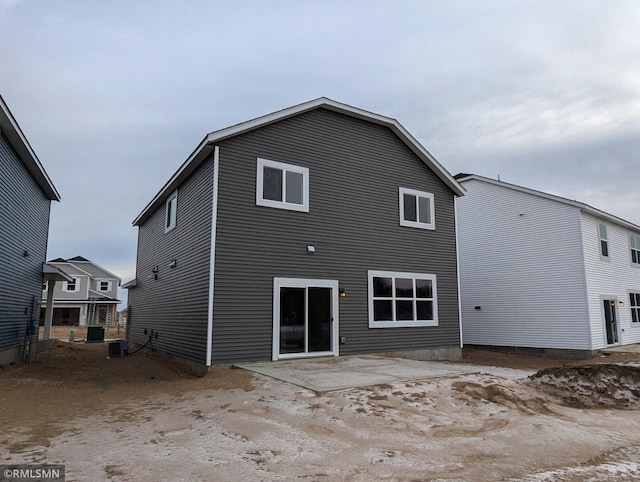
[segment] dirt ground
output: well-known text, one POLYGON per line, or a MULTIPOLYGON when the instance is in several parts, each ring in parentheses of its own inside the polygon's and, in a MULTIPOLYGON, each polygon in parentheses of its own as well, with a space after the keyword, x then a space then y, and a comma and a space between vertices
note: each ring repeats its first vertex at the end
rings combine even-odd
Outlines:
MULTIPOLYGON (((103 480, 126 481, 149 480, 272 480, 293 479, 327 481, 418 480, 461 481, 525 481, 640 480, 640 396, 640 355, 618 353, 582 361, 542 358, 466 348, 463 360, 478 367, 478 374, 338 391, 320 396, 299 387, 239 369, 215 369, 200 379, 179 369, 163 358, 143 352, 124 358, 107 359, 107 344, 58 343, 31 365, 0 368, 0 456, 3 464, 32 463, 65 463, 68 481, 103 480)), ((68 332, 53 336, 67 338, 68 332)))

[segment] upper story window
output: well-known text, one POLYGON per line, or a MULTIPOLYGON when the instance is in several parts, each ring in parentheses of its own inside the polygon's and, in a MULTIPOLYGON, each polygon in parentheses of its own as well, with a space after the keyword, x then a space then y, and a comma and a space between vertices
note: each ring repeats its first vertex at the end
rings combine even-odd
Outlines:
POLYGON ((634 323, 640 323, 640 293, 629 293, 630 301, 630 306, 632 321, 634 323))
POLYGON ((256 205, 305 212, 309 212, 309 169, 307 168, 264 159, 257 158, 256 205))
POLYGON ((607 229, 605 224, 599 223, 598 224, 599 243, 600 249, 600 253, 601 257, 605 258, 609 258, 608 246, 607 229))
POLYGON ((399 188, 400 225, 425 229, 435 229, 434 194, 405 188, 399 188))
POLYGON ((63 285, 63 291, 68 292, 78 292, 79 290, 79 286, 78 279, 73 277, 72 281, 65 281, 63 285))
POLYGON ((109 281, 98 281, 97 285, 98 291, 102 291, 105 292, 110 290, 111 288, 111 282, 109 281))
POLYGON ((369 328, 409 327, 422 326, 438 326, 436 276, 432 274, 408 273, 379 271, 368 271, 369 299, 369 328))
POLYGON ((165 233, 168 232, 176 227, 177 209, 177 200, 178 192, 176 191, 167 199, 165 207, 165 233))
POLYGON ((630 243, 631 259, 632 263, 639 264, 640 266, 640 236, 632 234, 631 233, 629 237, 630 243))

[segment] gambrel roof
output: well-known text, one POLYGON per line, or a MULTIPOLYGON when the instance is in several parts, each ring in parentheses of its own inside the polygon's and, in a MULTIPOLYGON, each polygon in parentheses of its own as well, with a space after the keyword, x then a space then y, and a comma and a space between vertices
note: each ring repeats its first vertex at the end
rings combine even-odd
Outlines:
POLYGON ((208 134, 178 170, 137 217, 133 222, 133 226, 140 226, 147 220, 156 209, 162 205, 170 194, 213 152, 215 143, 315 109, 322 108, 363 120, 388 127, 458 196, 463 196, 464 190, 461 186, 451 175, 396 119, 383 116, 332 100, 325 97, 317 99, 288 108, 208 134))

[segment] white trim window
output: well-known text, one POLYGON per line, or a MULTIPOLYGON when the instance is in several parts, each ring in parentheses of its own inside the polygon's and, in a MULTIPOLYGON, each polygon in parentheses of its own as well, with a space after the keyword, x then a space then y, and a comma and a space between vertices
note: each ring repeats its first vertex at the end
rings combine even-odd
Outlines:
POLYGON ((63 284, 63 291, 66 292, 79 292, 80 288, 78 280, 78 278, 73 278, 72 281, 64 281, 63 284))
POLYGON ((635 293, 631 292, 629 293, 630 303, 631 319, 633 323, 640 323, 640 293, 635 293))
POLYGON ((434 230, 435 225, 434 194, 400 187, 399 192, 400 225, 410 227, 434 230))
POLYGON ((256 205, 305 212, 309 212, 309 169, 307 168, 264 159, 258 158, 257 163, 256 194, 256 205))
POLYGON ((608 259, 609 257, 608 241, 606 225, 602 223, 598 223, 599 244, 600 250, 600 254, 601 258, 605 258, 608 259))
POLYGON ((420 327, 438 325, 436 274, 432 274, 397 272, 377 271, 369 270, 368 277, 369 328, 420 327))
POLYGON ((640 265, 640 236, 634 234, 630 234, 629 237, 630 242, 631 262, 634 264, 640 265))
POLYGON ((165 206, 165 233, 166 233, 172 230, 176 227, 177 215, 177 199, 178 193, 176 190, 167 200, 165 206))
POLYGON ((111 281, 105 280, 98 280, 97 283, 97 291, 103 292, 107 292, 111 290, 111 281))

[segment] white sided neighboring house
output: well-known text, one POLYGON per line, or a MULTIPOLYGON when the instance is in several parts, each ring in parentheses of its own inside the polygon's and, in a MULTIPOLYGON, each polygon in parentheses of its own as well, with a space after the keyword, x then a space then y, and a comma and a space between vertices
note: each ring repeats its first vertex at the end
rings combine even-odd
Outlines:
MULTIPOLYGON (((117 307, 120 301, 117 297, 117 291, 122 279, 102 267, 81 256, 68 259, 58 258, 48 262, 48 264, 57 267, 72 277, 72 281, 57 281, 53 287, 47 282, 43 283, 42 300, 42 312, 46 309, 47 290, 53 290, 53 325, 74 326, 106 326, 117 322, 117 307)), ((43 315, 40 320, 45 320, 43 315)))
POLYGON ((464 344, 535 348, 551 350, 573 350, 572 354, 590 355, 593 351, 613 346, 640 343, 640 226, 634 224, 583 203, 519 186, 471 174, 458 174, 456 178, 466 190, 466 195, 457 201, 462 330, 464 344))

